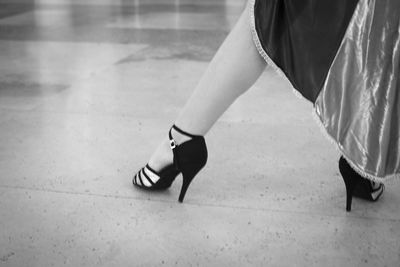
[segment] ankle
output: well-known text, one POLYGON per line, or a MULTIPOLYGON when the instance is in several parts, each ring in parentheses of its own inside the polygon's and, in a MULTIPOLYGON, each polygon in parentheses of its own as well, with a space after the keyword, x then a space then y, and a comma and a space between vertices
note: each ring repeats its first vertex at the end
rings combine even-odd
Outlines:
POLYGON ((180 133, 174 129, 173 130, 172 128, 171 133, 173 139, 176 143, 178 145, 190 140, 192 138, 190 137, 189 137, 180 133))
MULTIPOLYGON (((165 167, 173 163, 173 153, 170 146, 170 142, 169 138, 165 138, 158 147, 151 157, 148 163, 154 170, 159 171, 163 169, 165 167)), ((177 145, 179 145, 183 143, 192 139, 192 138, 179 132, 173 128, 171 132, 172 137, 177 145)))

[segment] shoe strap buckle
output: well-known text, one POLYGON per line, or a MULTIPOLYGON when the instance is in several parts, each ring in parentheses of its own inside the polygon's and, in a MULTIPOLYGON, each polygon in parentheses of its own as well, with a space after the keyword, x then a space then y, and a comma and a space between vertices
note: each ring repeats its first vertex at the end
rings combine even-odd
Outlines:
POLYGON ((176 148, 177 146, 177 144, 174 139, 170 139, 170 146, 172 150, 176 148))

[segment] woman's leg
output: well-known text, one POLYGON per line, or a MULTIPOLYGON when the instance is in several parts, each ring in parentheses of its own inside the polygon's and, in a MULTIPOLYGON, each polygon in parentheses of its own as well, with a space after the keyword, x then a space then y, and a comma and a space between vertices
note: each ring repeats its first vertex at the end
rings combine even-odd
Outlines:
MULTIPOLYGON (((249 13, 247 8, 246 8, 236 25, 218 50, 195 89, 192 95, 182 110, 175 123, 179 127, 185 131, 197 135, 205 135, 216 121, 237 98, 251 87, 264 70, 266 65, 253 43, 249 21, 249 13)), ((167 136, 159 146, 150 159, 149 165, 158 170, 172 162, 172 155, 167 136)), ((173 137, 179 143, 187 140, 184 136, 177 134, 173 137)))

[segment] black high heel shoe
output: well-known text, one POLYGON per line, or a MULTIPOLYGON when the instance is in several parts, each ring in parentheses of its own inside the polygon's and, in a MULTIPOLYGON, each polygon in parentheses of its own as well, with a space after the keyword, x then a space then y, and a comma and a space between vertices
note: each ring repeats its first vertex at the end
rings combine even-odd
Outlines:
POLYGON ((170 146, 173 152, 173 163, 165 167, 159 172, 157 172, 151 168, 148 164, 139 171, 133 178, 133 184, 140 188, 153 191, 158 190, 164 190, 170 187, 178 174, 182 173, 183 180, 178 202, 183 202, 185 195, 190 184, 199 171, 204 167, 207 161, 208 154, 204 137, 199 135, 193 135, 180 129, 175 124, 170 128, 169 134, 170 146), (172 136, 172 130, 191 138, 191 139, 180 144, 176 143, 172 136))
POLYGON ((352 169, 352 168, 342 155, 339 161, 339 169, 344 181, 346 188, 346 211, 351 211, 352 198, 353 196, 367 200, 372 201, 376 201, 380 198, 383 193, 385 186, 381 184, 376 183, 364 178, 352 169))

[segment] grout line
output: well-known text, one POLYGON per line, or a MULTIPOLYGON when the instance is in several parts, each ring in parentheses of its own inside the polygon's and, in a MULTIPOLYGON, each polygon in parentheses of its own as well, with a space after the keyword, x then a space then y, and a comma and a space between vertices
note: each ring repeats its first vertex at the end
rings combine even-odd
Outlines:
POLYGON ((396 219, 388 218, 387 219, 376 217, 364 217, 347 213, 346 214, 343 207, 344 215, 325 214, 319 213, 314 213, 302 211, 292 210, 283 210, 268 208, 258 208, 242 206, 237 206, 218 204, 207 203, 191 202, 186 202, 183 204, 181 204, 176 201, 167 200, 163 199, 152 199, 148 198, 146 199, 137 197, 123 196, 108 194, 78 192, 59 190, 42 188, 38 188, 22 186, 18 186, 0 185, 0 188, 5 189, 26 190, 31 191, 51 193, 93 197, 110 198, 125 200, 135 200, 153 202, 168 203, 170 204, 175 203, 179 205, 195 206, 202 207, 224 208, 231 209, 251 211, 257 211, 279 213, 290 214, 294 213, 295 214, 317 216, 329 217, 338 218, 343 218, 348 217, 353 219, 372 220, 388 222, 394 222, 392 223, 400 222, 400 219, 396 219))

